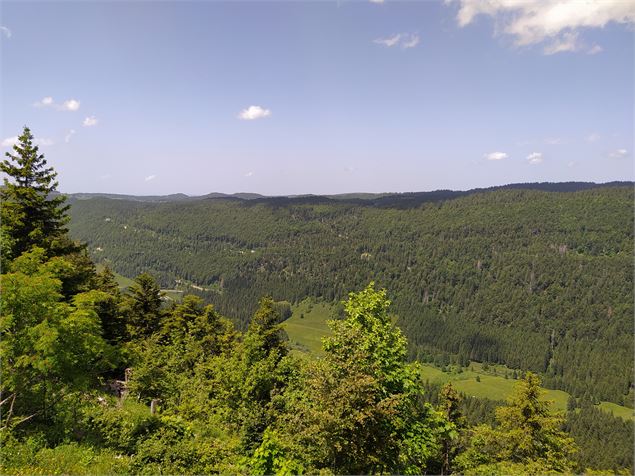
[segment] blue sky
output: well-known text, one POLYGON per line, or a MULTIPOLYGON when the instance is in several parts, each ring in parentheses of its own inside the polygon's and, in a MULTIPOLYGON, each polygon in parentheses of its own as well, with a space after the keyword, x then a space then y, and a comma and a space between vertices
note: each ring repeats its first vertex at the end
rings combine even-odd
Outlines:
POLYGON ((2 2, 0 15, 2 147, 3 155, 25 123, 30 126, 50 164, 59 171, 60 189, 66 192, 101 192, 147 194, 229 192, 245 191, 274 194, 404 191, 470 188, 516 182, 586 180, 594 181, 633 180, 634 2, 605 0, 597 2, 530 0, 522 8, 510 0, 430 2, 346 1, 332 2, 2 2))

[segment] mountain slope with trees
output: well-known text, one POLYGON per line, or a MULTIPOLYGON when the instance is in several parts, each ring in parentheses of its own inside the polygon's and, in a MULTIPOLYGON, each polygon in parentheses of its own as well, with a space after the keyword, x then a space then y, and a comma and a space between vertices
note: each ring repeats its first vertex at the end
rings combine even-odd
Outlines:
POLYGON ((310 295, 335 302, 372 279, 391 290, 400 325, 410 342, 410 358, 441 364, 476 361, 505 363, 508 367, 541 373, 547 385, 593 401, 605 400, 632 406, 633 389, 633 188, 609 186, 566 192, 519 189, 504 189, 406 207, 378 206, 374 202, 352 203, 319 197, 284 198, 260 200, 214 199, 177 203, 148 203, 102 199, 73 201, 71 234, 88 243, 93 259, 107 263, 126 277, 149 270, 164 287, 197 293, 244 328, 260 295, 270 294, 277 300, 297 302, 310 295))
POLYGON ((581 471, 592 468, 614 472, 632 470, 632 458, 619 460, 615 450, 605 451, 601 463, 593 459, 600 435, 622 436, 602 419, 590 418, 584 408, 572 408, 567 420, 540 397, 540 378, 528 371, 507 403, 495 409, 496 426, 487 422, 490 403, 463 405, 460 396, 449 386, 436 393, 421 380, 417 362, 408 362, 407 338, 394 322, 387 291, 370 284, 346 295, 342 315, 328 323, 333 333, 323 344, 323 358, 315 359, 290 352, 281 324, 289 305, 263 296, 242 332, 198 296, 186 295, 180 303, 169 302, 150 274, 140 273, 126 292, 121 292, 107 266, 98 273, 83 244, 71 240, 66 233, 67 211, 63 196, 51 202, 55 173, 47 167, 27 128, 2 167, 8 174, 3 191, 2 214, 19 219, 2 221, 2 244, 12 251, 3 256, 1 282, 3 299, 0 317, 2 376, 0 383, 0 472, 10 474, 317 474, 381 473, 404 474, 515 474, 581 471), (587 459, 574 458, 579 446, 587 459))

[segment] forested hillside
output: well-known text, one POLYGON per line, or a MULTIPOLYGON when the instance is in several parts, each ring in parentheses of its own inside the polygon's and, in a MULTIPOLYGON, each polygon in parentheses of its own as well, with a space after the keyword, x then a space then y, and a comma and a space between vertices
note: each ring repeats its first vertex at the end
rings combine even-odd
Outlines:
MULTIPOLYGON (((122 291, 108 265, 98 270, 82 243, 68 237, 68 207, 63 196, 51 197, 57 186, 56 173, 47 163, 27 127, 0 167, 7 178, 1 190, 1 288, 0 473, 9 474, 528 474, 600 472, 625 474, 632 470, 632 421, 620 420, 596 409, 588 398, 570 399, 566 414, 545 399, 540 377, 533 372, 514 373, 514 386, 504 403, 460 395, 450 382, 441 387, 424 380, 424 366, 408 360, 408 340, 398 325, 388 289, 379 289, 372 281, 347 294, 332 319, 321 323, 328 328, 318 348, 319 356, 293 349, 281 321, 295 319, 291 303, 265 296, 256 301, 256 309, 239 330, 213 306, 190 294, 171 301, 149 273, 141 273, 122 291)), ((211 202, 197 205, 219 213, 218 228, 224 230, 217 260, 225 267, 228 250, 235 251, 237 274, 256 264, 255 274, 288 248, 290 269, 271 273, 275 293, 282 294, 281 281, 313 269, 327 275, 315 260, 320 249, 329 249, 322 237, 353 219, 368 233, 379 232, 372 221, 382 217, 384 227, 405 225, 409 222, 397 210, 311 204, 277 207, 267 203, 246 207, 238 202, 211 202), (263 241, 248 220, 259 217, 275 224, 262 230, 273 242, 263 241), (309 244, 322 244, 317 250, 288 247, 305 233, 309 244), (235 231, 244 228, 251 241, 237 246, 235 231), (296 263, 304 250, 308 267, 296 263)), ((161 204, 143 216, 129 201, 118 213, 111 207, 108 216, 95 214, 97 222, 138 235, 155 236, 143 248, 137 237, 128 244, 155 257, 148 263, 166 265, 156 244, 174 242, 161 204), (141 225, 145 218, 154 218, 157 229, 141 225)), ((505 193, 498 197, 490 195, 408 211, 406 218, 414 221, 418 214, 447 213, 450 225, 453 210, 487 210, 493 197, 512 203, 535 192, 505 193)), ((208 297, 217 297, 226 308, 231 295, 241 317, 250 306, 248 287, 228 287, 222 273, 213 280, 197 281, 208 297)), ((371 247, 357 226, 337 235, 347 244, 354 232, 360 239, 359 266, 350 269, 354 281, 386 259, 379 248, 371 247)), ((456 319, 439 301, 449 300, 451 285, 443 285, 444 293, 425 299, 439 314, 409 315, 407 319, 456 319)), ((421 265, 426 246, 409 246, 412 252, 403 277, 421 265)), ((379 269, 375 272, 395 285, 397 300, 408 282, 379 269)), ((580 256, 621 258, 620 248, 591 253, 581 247, 580 256)), ((559 342, 552 330, 547 375, 555 364, 559 342)), ((416 333, 414 349, 443 349, 442 343, 428 344, 416 333)), ((609 194, 615 204, 623 198, 616 189, 609 194)), ((587 204, 605 192, 584 195, 587 204)), ((104 253, 104 247, 94 245, 93 253, 104 253)), ((593 230, 606 230, 591 219, 593 230)), ((109 231, 114 246, 118 234, 109 231)), ((425 231, 421 217, 415 223, 425 231)), ((320 286, 307 290, 318 294, 320 286)))
POLYGON ((131 278, 144 270, 156 276, 162 287, 198 293, 244 329, 261 295, 270 294, 277 300, 299 301, 308 296, 322 297, 328 301, 341 300, 350 289, 360 289, 373 278, 390 292, 398 322, 410 342, 410 356, 425 361, 464 363, 471 360, 505 363, 508 367, 539 372, 548 386, 562 389, 588 400, 606 400, 632 406, 633 364, 633 185, 577 189, 571 184, 561 186, 570 192, 532 190, 530 186, 468 194, 454 199, 412 199, 417 194, 370 199, 313 197, 253 199, 223 198, 156 203, 100 198, 72 200, 71 236, 88 243, 92 258, 131 278))

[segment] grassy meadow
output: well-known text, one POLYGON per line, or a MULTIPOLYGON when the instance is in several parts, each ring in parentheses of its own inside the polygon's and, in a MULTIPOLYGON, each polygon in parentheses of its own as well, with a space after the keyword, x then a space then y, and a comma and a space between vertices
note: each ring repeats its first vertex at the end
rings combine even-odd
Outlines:
MULTIPOLYGON (((514 370, 501 365, 487 365, 477 362, 472 362, 467 369, 460 369, 453 368, 445 372, 435 366, 427 364, 422 364, 422 378, 434 383, 444 383, 451 382, 458 391, 470 396, 495 400, 505 400, 514 387, 515 381, 511 376, 514 370)), ((330 333, 326 321, 335 317, 335 308, 330 304, 306 299, 293 308, 293 315, 282 324, 289 336, 289 343, 294 350, 318 355, 322 354, 321 339, 330 333)), ((628 420, 634 418, 633 409, 610 402, 600 402, 599 408, 618 417, 628 420)), ((555 409, 566 410, 569 393, 559 390, 545 389, 545 398, 554 402, 555 409)))

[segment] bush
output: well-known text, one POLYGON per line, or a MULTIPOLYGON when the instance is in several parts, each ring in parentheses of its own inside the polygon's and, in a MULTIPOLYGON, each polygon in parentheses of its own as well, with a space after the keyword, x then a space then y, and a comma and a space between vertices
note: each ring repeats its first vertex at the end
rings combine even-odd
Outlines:
POLYGON ((135 453, 138 443, 160 428, 162 422, 157 415, 151 415, 148 407, 140 403, 127 399, 121 408, 113 405, 95 405, 85 409, 85 416, 86 436, 87 440, 97 445, 103 446, 130 454, 135 453))
POLYGON ((74 443, 66 443, 53 448, 44 447, 38 439, 33 437, 20 441, 12 437, 3 439, 0 451, 0 473, 5 474, 35 475, 82 474, 124 474, 130 472, 130 457, 118 454, 110 450, 100 450, 74 443))

